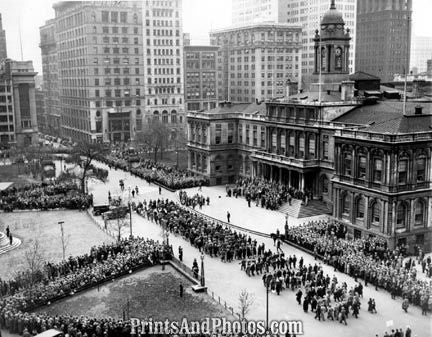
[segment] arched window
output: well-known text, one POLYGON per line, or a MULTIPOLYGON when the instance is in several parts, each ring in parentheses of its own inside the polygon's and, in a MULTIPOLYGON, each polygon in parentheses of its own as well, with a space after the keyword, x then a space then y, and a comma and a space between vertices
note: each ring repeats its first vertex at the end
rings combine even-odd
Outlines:
POLYGON ((312 159, 313 158, 315 157, 315 146, 316 148, 315 135, 313 134, 312 133, 309 137, 309 155, 312 159))
POLYGON ((360 196, 357 200, 356 209, 356 218, 361 219, 365 218, 364 217, 365 207, 365 203, 364 198, 360 196))
POLYGON ((139 109, 136 110, 136 115, 139 116, 141 115, 141 110, 139 109))
POLYGON ((426 165, 426 160, 424 156, 420 156, 416 158, 416 181, 419 182, 423 182, 425 181, 426 165))
POLYGON ((381 212, 381 206, 379 202, 377 201, 375 201, 372 206, 372 212, 371 221, 372 225, 377 226, 381 225, 380 224, 381 212))
POLYGON ((406 222, 407 208, 405 204, 406 203, 400 203, 397 208, 397 215, 396 224, 397 228, 405 228, 406 226, 406 222))
POLYGON ((361 179, 365 179, 366 175, 366 169, 367 163, 366 165, 367 160, 366 156, 362 154, 358 157, 358 178, 361 179))
POLYGON ((403 185, 407 183, 408 167, 408 158, 403 157, 405 158, 400 158, 398 164, 398 183, 403 185))
POLYGON ((168 124, 168 111, 164 110, 162 112, 162 122, 166 124, 167 122, 168 124))
POLYGON ((351 176, 352 172, 352 154, 348 152, 345 152, 343 158, 343 169, 344 175, 349 176, 351 176))
POLYGON ((415 204, 415 220, 414 225, 417 226, 423 226, 424 224, 424 202, 420 199, 418 199, 415 204))
POLYGON ((343 215, 348 216, 350 212, 351 200, 349 193, 345 193, 342 200, 342 211, 343 215))
POLYGON ((382 159, 378 158, 375 158, 373 164, 373 181, 379 183, 383 182, 382 181, 382 168, 383 164, 382 159))

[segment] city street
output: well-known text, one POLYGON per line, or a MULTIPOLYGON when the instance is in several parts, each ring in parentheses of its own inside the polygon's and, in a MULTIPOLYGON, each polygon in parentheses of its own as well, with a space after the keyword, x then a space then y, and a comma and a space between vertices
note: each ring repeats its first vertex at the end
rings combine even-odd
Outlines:
MULTIPOLYGON (((385 330, 389 332, 396 327, 405 329, 408 324, 413 330, 413 336, 429 336, 431 328, 431 322, 430 317, 422 316, 420 308, 411 306, 406 314, 401 309, 401 299, 392 300, 389 293, 383 290, 376 291, 371 287, 365 287, 359 319, 349 317, 347 327, 336 322, 319 322, 313 318, 315 314, 311 313, 305 314, 302 309, 295 301, 295 293, 289 290, 284 290, 280 296, 269 293, 269 320, 276 319, 302 320, 304 324, 304 331, 306 336, 316 336, 318 331, 324 336, 368 336, 383 335, 385 330), (367 313, 367 302, 370 297, 376 300, 378 314, 367 313)), ((223 263, 218 259, 205 256, 205 268, 206 282, 210 296, 214 291, 215 297, 219 296, 238 312, 238 297, 243 288, 254 295, 254 303, 248 316, 251 319, 266 319, 266 291, 259 276, 249 277, 240 269, 239 262, 223 263)), ((203 206, 202 212, 222 220, 226 220, 226 211, 229 210, 233 224, 268 233, 274 231, 278 228, 282 231, 285 219, 283 214, 255 207, 248 208, 245 199, 226 198, 224 187, 204 187, 202 192, 203 196, 210 196, 210 206, 203 206)), ((167 198, 177 201, 177 195, 162 188, 162 195, 158 194, 158 186, 150 184, 121 170, 110 170, 108 183, 104 184, 99 182, 89 182, 89 192, 94 194, 95 204, 107 202, 108 190, 113 196, 122 194, 118 184, 120 178, 124 180, 126 188, 122 196, 128 201, 128 186, 139 188, 139 195, 133 199, 137 202, 146 199, 167 198)), ((162 240, 162 231, 159 226, 133 213, 133 234, 162 240)), ((200 252, 182 238, 171 235, 169 239, 177 256, 179 246, 183 247, 185 264, 191 267, 194 257, 200 262, 200 252)), ((339 283, 346 282, 349 289, 355 285, 354 280, 346 275, 334 271, 328 266, 324 264, 324 270, 329 276, 336 275, 339 283)), ((283 250, 287 255, 294 254, 298 257, 302 255, 306 265, 315 263, 312 256, 290 246, 284 245, 283 250)), ((259 236, 251 236, 259 242, 264 242, 267 248, 274 250, 273 240, 259 236)), ((290 225, 297 225, 310 219, 290 219, 290 225)), ((198 189, 194 188, 186 191, 191 195, 198 189)), ((97 166, 108 168, 103 164, 97 163, 97 166)), ((124 230, 126 236, 130 230, 124 230)))

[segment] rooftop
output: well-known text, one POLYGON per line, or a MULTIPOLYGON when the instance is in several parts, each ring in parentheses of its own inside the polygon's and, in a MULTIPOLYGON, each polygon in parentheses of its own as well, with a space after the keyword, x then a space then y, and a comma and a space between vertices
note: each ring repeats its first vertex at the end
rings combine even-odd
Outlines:
POLYGON ((364 105, 356 108, 333 120, 334 122, 358 124, 364 126, 361 131, 386 134, 406 134, 420 132, 432 132, 432 102, 407 102, 405 116, 403 113, 403 102, 386 100, 374 105, 364 105), (415 114, 415 108, 422 105, 422 114, 415 114))

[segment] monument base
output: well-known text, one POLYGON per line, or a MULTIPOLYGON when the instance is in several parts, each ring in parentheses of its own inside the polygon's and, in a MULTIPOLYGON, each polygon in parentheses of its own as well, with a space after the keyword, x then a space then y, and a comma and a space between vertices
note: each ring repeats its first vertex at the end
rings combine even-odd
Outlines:
POLYGON ((198 285, 194 285, 193 287, 192 285, 192 290, 197 293, 206 292, 207 292, 207 287, 205 286, 198 285))

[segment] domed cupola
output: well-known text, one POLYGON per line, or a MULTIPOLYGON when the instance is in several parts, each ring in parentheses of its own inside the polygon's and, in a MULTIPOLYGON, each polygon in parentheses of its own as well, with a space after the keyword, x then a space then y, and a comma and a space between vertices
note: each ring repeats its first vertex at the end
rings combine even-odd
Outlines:
POLYGON ((351 38, 349 33, 349 29, 345 30, 345 24, 342 13, 336 9, 335 0, 331 0, 330 8, 324 15, 321 21, 319 30, 316 30, 314 41, 315 41, 315 68, 314 73, 317 74, 321 72, 323 74, 347 74, 349 71, 349 46, 351 38))

